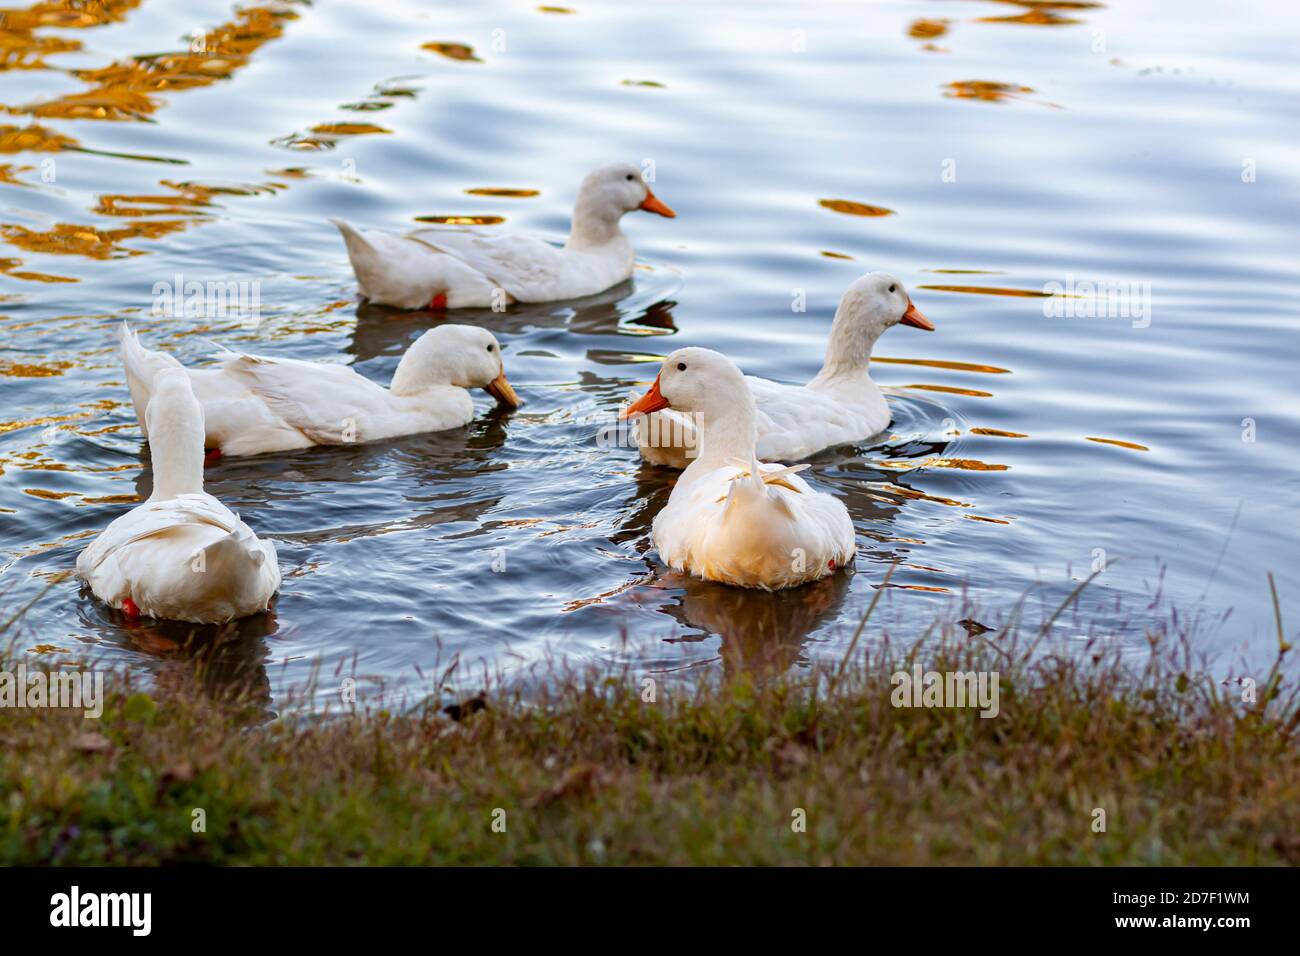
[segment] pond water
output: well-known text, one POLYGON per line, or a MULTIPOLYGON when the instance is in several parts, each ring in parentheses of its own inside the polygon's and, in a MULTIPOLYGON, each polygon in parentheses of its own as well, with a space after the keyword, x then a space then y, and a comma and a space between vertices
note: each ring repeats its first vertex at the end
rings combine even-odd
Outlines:
POLYGON ((367 692, 416 693, 456 659, 452 685, 559 660, 690 679, 764 660, 783 668, 839 659, 892 563, 899 562, 863 639, 910 638, 964 619, 1041 626, 1092 572, 1100 572, 1052 625, 1048 648, 1071 654, 1097 638, 1142 652, 1149 629, 1182 630, 1227 672, 1270 662, 1277 641, 1267 573, 1274 573, 1289 636, 1300 623, 1297 530, 1300 465, 1297 101, 1296 8, 1289 4, 1194 2, 615 3, 580 0, 573 9, 520 3, 123 1, 12 6, 0 13, 0 447, 0 594, 14 612, 34 601, 9 638, 45 661, 91 656, 160 679, 206 653, 213 684, 251 676, 274 705, 313 675, 357 674, 367 692), (207 486, 278 547, 286 578, 274 610, 220 635, 167 625, 129 627, 64 576, 89 537, 149 492, 149 471, 115 347, 122 318, 186 363, 207 363, 216 343, 271 355, 344 362, 385 383, 404 348, 433 323, 452 319, 493 329, 525 407, 505 415, 483 395, 475 422, 449 433, 217 463, 207 486), (890 389, 895 421, 882 443, 820 454, 808 477, 846 500, 858 530, 857 572, 773 596, 666 576, 648 539, 673 477, 596 436, 669 351, 691 343, 723 350, 748 372, 794 382, 816 373, 838 295, 859 274, 880 268, 899 276, 938 331, 891 330, 877 346, 874 376, 890 389), (360 306, 342 244, 327 216, 398 230, 423 217, 476 217, 561 239, 581 175, 613 159, 653 164, 656 190, 679 218, 630 215, 623 224, 642 261, 633 282, 587 301, 443 315, 360 306), (169 283, 255 282, 261 315, 159 316, 154 305, 169 283))

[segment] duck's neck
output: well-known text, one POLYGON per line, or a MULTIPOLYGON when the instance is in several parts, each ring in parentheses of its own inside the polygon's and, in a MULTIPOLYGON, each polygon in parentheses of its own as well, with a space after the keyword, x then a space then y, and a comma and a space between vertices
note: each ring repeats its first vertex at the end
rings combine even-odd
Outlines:
POLYGON ((728 464, 728 459, 733 458, 749 463, 754 459, 757 439, 757 415, 754 401, 747 386, 736 395, 736 400, 719 413, 694 416, 699 445, 698 454, 678 480, 679 486, 689 483, 702 475, 728 464))
POLYGON ((582 251, 600 247, 626 240, 620 228, 622 211, 590 198, 580 196, 575 206, 570 232, 566 245, 567 249, 582 251))
POLYGON ((409 347, 399 362, 390 384, 390 392, 397 396, 412 396, 438 385, 448 385, 456 378, 452 359, 446 352, 438 348, 435 340, 426 334, 409 347))
POLYGON ((809 386, 870 382, 869 368, 873 349, 881 331, 850 314, 842 302, 837 310, 829 337, 822 369, 809 386))
POLYGON ((204 425, 201 417, 196 417, 191 413, 199 408, 195 402, 194 409, 171 409, 154 417, 149 424, 149 442, 153 481, 153 488, 150 500, 163 500, 173 498, 181 494, 195 494, 203 492, 204 444, 204 425))

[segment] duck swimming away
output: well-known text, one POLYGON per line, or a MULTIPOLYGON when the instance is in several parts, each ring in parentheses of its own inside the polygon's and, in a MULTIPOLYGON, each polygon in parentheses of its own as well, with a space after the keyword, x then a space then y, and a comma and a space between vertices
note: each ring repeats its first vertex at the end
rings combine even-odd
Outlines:
POLYGON ((206 447, 217 456, 245 456, 323 445, 356 443, 460 427, 475 418, 474 403, 467 389, 483 388, 502 405, 516 409, 521 403, 504 372, 500 344, 490 332, 473 326, 447 324, 426 331, 407 349, 386 389, 346 365, 260 357, 226 350, 213 368, 185 369, 170 355, 142 347, 136 334, 124 322, 120 330, 121 352, 136 413, 146 437, 151 437, 146 413, 158 374, 171 368, 184 371, 203 410, 206 447))
MULTIPOLYGON (((889 407, 869 371, 872 350, 878 338, 891 327, 901 324, 932 332, 934 326, 911 301, 901 282, 887 273, 877 272, 861 276, 844 292, 834 318, 821 371, 805 385, 789 385, 749 375, 744 380, 756 403, 757 455, 762 460, 797 461, 831 447, 859 442, 883 432, 892 420, 889 407)), ((698 436, 689 417, 665 410, 635 423, 640 454, 650 463, 681 469, 687 467, 698 436)))
POLYGON ((204 435, 203 411, 182 368, 162 369, 154 378, 146 411, 154 486, 149 500, 113 521, 77 558, 76 573, 102 602, 119 609, 130 619, 144 617, 207 624, 222 623, 266 610, 282 579, 274 544, 258 539, 251 529, 215 497, 203 491, 204 435))
POLYGON ((743 587, 777 590, 817 580, 852 565, 856 549, 854 526, 841 500, 814 489, 796 474, 808 467, 758 463, 755 452, 759 415, 753 395, 742 373, 729 358, 713 350, 691 347, 672 352, 648 393, 619 414, 623 418, 670 408, 694 416, 700 427, 698 454, 679 477, 666 506, 654 517, 652 540, 665 564, 700 578, 743 587))
POLYGON ((372 302, 407 309, 499 308, 511 302, 536 303, 592 296, 630 278, 635 260, 632 246, 619 227, 625 213, 640 209, 673 219, 677 214, 654 195, 635 164, 619 163, 598 168, 587 175, 580 186, 567 242, 561 249, 538 237, 447 225, 423 228, 401 235, 377 231, 361 232, 340 218, 330 219, 342 233, 361 294, 372 302))

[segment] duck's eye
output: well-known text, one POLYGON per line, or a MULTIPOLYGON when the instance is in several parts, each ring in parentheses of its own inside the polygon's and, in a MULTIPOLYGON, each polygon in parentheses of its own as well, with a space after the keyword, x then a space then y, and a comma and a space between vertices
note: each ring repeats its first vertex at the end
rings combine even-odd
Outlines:
POLYGON ((627 174, 627 176, 625 177, 627 181, 632 181, 636 178, 634 174, 627 174))
POLYGON ((486 351, 490 353, 494 351, 494 344, 490 344, 486 346, 486 351))
POLYGON ((896 291, 896 285, 892 284, 891 285, 888 291, 892 293, 896 291))
POLYGON ((677 366, 677 371, 685 371, 687 367, 685 362, 679 362, 677 366))

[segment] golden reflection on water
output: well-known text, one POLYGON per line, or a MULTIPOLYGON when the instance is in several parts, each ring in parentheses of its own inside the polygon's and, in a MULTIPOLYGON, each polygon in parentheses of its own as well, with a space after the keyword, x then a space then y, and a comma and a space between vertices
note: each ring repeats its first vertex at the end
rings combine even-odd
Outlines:
POLYGON ((39 3, 25 9, 0 9, 0 71, 51 69, 40 57, 50 54, 81 51, 82 47, 80 40, 59 37, 38 36, 32 31, 43 27, 65 29, 89 28, 123 20, 128 12, 138 6, 141 0, 97 0, 97 2, 72 5, 65 2, 51 2, 39 3))
POLYGON ((821 199, 817 202, 823 207, 839 213, 869 217, 876 217, 892 215, 896 214, 894 210, 886 208, 843 199, 821 199))
POLYGON ((933 39, 947 33, 950 21, 946 19, 928 19, 922 18, 912 22, 908 29, 908 36, 919 39, 933 39))
POLYGON ((955 293, 1023 297, 1068 297, 1060 293, 1053 293, 1040 290, 1027 290, 1002 287, 954 285, 927 284, 916 287, 923 289, 955 293))
POLYGON ((47 230, 36 230, 14 224, 0 226, 0 235, 11 244, 31 252, 62 255, 76 255, 101 260, 146 254, 141 250, 121 247, 122 242, 139 237, 156 238, 184 229, 194 220, 151 220, 116 229, 104 230, 81 224, 60 223, 47 230))
POLYGON ((8 125, 0 125, 0 154, 9 154, 21 152, 55 152, 79 147, 77 141, 40 125, 33 124, 23 127, 8 125))
POLYGON ((79 278, 55 275, 19 269, 22 260, 14 258, 0 258, 0 272, 12 278, 28 281, 34 281, 48 283, 69 283, 80 282, 79 278))
POLYGON ((310 129, 312 133, 328 136, 346 136, 380 134, 389 134, 393 131, 374 124, 367 123, 345 122, 320 123, 310 129))
POLYGON ((885 460, 876 463, 881 467, 897 471, 908 471, 934 468, 973 471, 1006 471, 1010 469, 1009 464, 987 463, 976 459, 931 457, 922 459, 907 459, 885 460))
MULTIPOLYGON (((132 56, 100 68, 60 70, 40 58, 47 53, 80 51, 81 41, 36 36, 37 28, 88 28, 123 20, 140 0, 108 0, 85 4, 41 3, 28 8, 0 10, 0 69, 57 70, 88 85, 86 90, 24 105, 0 105, 0 110, 13 115, 64 120, 147 121, 164 103, 159 94, 204 87, 233 76, 263 44, 282 35, 285 22, 298 17, 288 4, 265 4, 237 9, 229 22, 193 36, 188 51, 132 56)), ((58 223, 39 230, 15 223, 0 224, 0 237, 26 252, 79 256, 101 260, 144 254, 121 244, 135 238, 156 239, 203 221, 214 194, 246 195, 283 186, 219 187, 162 181, 170 193, 155 195, 101 194, 91 212, 100 215, 143 220, 107 230, 76 223, 58 223), (187 216, 183 219, 143 219, 161 214, 187 216)), ((33 122, 26 126, 0 125, 0 153, 88 151, 75 139, 33 122)), ((21 269, 22 260, 2 259, 0 271, 13 278, 39 282, 74 282, 78 279, 21 269)), ((31 168, 4 166, 0 181, 17 181, 14 174, 31 168)), ((105 153, 134 159, 157 160, 161 158, 105 153)))
POLYGON ((1022 12, 1018 14, 998 17, 980 17, 974 22, 983 23, 999 23, 1035 26, 1065 26, 1083 23, 1083 20, 1059 14, 1056 10, 1066 10, 1074 12, 1104 7, 1102 3, 1085 0, 988 0, 988 2, 1001 3, 1023 8, 1022 12))
POLYGON ((465 193, 471 195, 508 198, 529 198, 539 196, 540 190, 524 188, 520 189, 488 187, 466 188, 465 193))
POLYGON ((975 506, 971 503, 948 497, 929 494, 918 490, 891 483, 884 483, 883 489, 896 496, 906 499, 928 501, 951 507, 969 508, 975 506))
POLYGON ((949 370, 990 374, 1010 374, 1010 370, 1001 367, 945 360, 899 358, 879 356, 873 356, 870 361, 889 364, 911 365, 937 368, 949 370))
POLYGON ((1028 100, 1026 96, 1035 92, 1033 88, 1016 84, 984 80, 952 81, 943 85, 945 97, 986 102, 1000 103, 1017 100, 1036 103, 1052 109, 1061 109, 1059 105, 1043 101, 1028 100))
POLYGON ((956 387, 931 384, 922 384, 915 383, 896 387, 902 388, 961 395, 970 397, 991 398, 993 393, 979 390, 967 389, 956 387))
POLYGON ((473 47, 466 44, 455 42, 430 42, 422 44, 421 48, 438 54, 444 57, 458 61, 479 63, 483 62, 474 52, 473 47))
MULTIPOLYGON (((135 56, 99 69, 71 69, 68 74, 90 85, 90 89, 34 104, 6 107, 7 112, 45 118, 121 121, 144 121, 163 104, 157 94, 206 86, 229 77, 246 65, 257 48, 282 34, 284 21, 298 18, 289 6, 249 6, 236 11, 233 20, 194 37, 188 51, 135 56)), ((65 26, 60 22, 40 24, 48 26, 65 26)), ((11 22, 9 13, 5 14, 5 27, 11 22)), ((136 4, 122 4, 128 10, 136 4)))
POLYGON ((82 413, 73 415, 53 416, 8 422, 0 422, 0 434, 16 430, 44 425, 48 425, 84 419, 89 417, 89 413, 82 413))
POLYGON ((61 375, 65 369, 72 367, 74 363, 63 361, 52 362, 45 365, 0 361, 0 376, 31 378, 55 376, 61 375))
POLYGON ((1088 441, 1141 451, 1150 451, 1149 447, 1141 444, 1122 440, 1085 436, 1088 441))
POLYGON ((506 222, 505 217, 490 215, 456 215, 442 216, 429 215, 413 217, 415 221, 438 224, 461 225, 497 225, 506 222))

